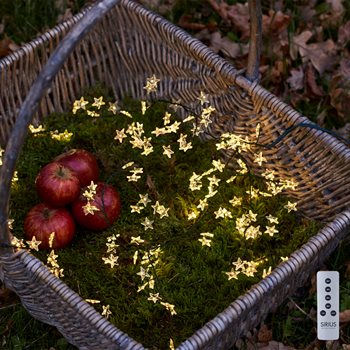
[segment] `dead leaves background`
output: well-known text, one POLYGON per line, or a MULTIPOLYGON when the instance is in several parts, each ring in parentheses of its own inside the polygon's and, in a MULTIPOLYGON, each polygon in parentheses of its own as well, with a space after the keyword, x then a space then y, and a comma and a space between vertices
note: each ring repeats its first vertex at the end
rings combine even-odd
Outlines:
MULTIPOLYGON (((264 40, 262 56, 260 62, 261 84, 269 90, 322 126, 332 129, 338 129, 345 126, 340 132, 349 129, 350 117, 349 109, 350 69, 350 54, 349 50, 350 36, 350 16, 344 0, 304 1, 294 1, 278 0, 273 2, 267 1, 262 1, 263 13, 262 23, 264 40)), ((205 43, 215 51, 230 61, 239 69, 246 68, 247 60, 249 33, 249 16, 247 2, 238 2, 230 5, 228 1, 208 0, 203 2, 199 13, 195 11, 183 13, 177 24, 205 43), (216 18, 212 15, 216 12, 216 18)))
MULTIPOLYGON (((268 1, 262 0, 263 17, 262 22, 264 42, 262 56, 260 62, 261 84, 289 104, 323 126, 333 129, 339 129, 346 137, 350 137, 346 130, 350 129, 349 97, 350 81, 350 7, 346 0, 297 0, 293 1, 285 0, 268 1)), ((246 68, 249 43, 249 16, 247 3, 242 1, 205 0, 138 0, 143 4, 168 18, 209 46, 216 52, 228 59, 239 69, 246 68), (190 3, 198 4, 189 10, 190 3), (176 10, 179 16, 173 15, 176 10)), ((20 42, 15 42, 6 29, 6 16, 2 16, 0 26, 0 59, 19 48, 20 42)), ((54 0, 54 4, 59 14, 57 18, 57 24, 72 16, 75 10, 75 0, 54 0)), ((95 0, 85 0, 85 5, 91 4, 95 0)), ((43 27, 42 31, 48 29, 43 27)))

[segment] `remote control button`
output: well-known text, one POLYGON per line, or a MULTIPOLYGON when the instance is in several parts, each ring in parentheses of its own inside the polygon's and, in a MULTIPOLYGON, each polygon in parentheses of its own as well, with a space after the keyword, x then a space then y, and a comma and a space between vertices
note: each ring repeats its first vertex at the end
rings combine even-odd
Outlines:
POLYGON ((331 279, 330 278, 326 278, 325 281, 326 284, 330 284, 331 283, 331 279))
POLYGON ((327 292, 331 292, 331 286, 330 288, 329 286, 325 288, 326 293, 327 292))
POLYGON ((325 298, 326 301, 330 301, 331 299, 331 295, 326 295, 325 298))
POLYGON ((331 305, 332 304, 329 303, 325 304, 325 308, 328 309, 332 308, 331 307, 331 305))
POLYGON ((336 316, 336 314, 337 314, 335 310, 332 310, 331 312, 331 316, 336 316))
POLYGON ((324 310, 320 311, 320 315, 323 316, 327 315, 326 314, 326 312, 327 311, 324 310))

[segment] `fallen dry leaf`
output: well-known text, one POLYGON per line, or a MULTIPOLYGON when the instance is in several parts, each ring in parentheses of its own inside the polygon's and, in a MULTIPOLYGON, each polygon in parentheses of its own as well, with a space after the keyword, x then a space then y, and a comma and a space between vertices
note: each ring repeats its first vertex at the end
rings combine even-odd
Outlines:
POLYGON ((335 65, 336 61, 336 46, 333 40, 329 39, 326 41, 308 44, 307 43, 312 36, 312 31, 306 30, 300 34, 293 37, 292 42, 290 49, 290 56, 294 61, 297 57, 298 52, 304 63, 310 60, 312 64, 320 74, 323 74, 325 70, 330 69, 335 65))
POLYGON ((341 22, 343 18, 345 12, 345 8, 343 4, 343 0, 326 0, 326 2, 330 5, 329 7, 329 11, 325 13, 322 13, 319 17, 321 21, 323 28, 330 28, 338 26, 341 22))
POLYGON ((243 46, 238 43, 236 43, 231 40, 227 37, 222 37, 220 33, 221 32, 214 32, 211 36, 210 43, 210 47, 216 52, 221 51, 228 56, 232 58, 238 57, 239 56, 247 52, 247 46, 245 46, 246 48, 243 53, 243 46))
MULTIPOLYGON (((264 37, 273 37, 268 48, 269 52, 277 57, 277 58, 284 59, 289 47, 287 28, 290 22, 291 17, 280 10, 276 10, 270 9, 268 14, 263 14, 262 19, 262 29, 264 37)), ((250 25, 249 10, 247 4, 238 3, 233 5, 229 5, 224 1, 218 2, 215 0, 207 0, 212 7, 221 17, 224 21, 232 27, 234 31, 240 34, 240 39, 244 41, 250 37, 250 25)), ((280 83, 282 79, 278 79, 278 83, 280 83)), ((230 56, 234 57, 231 52, 230 56)), ((274 71, 274 76, 276 76, 274 71)))
POLYGON ((331 5, 331 10, 334 12, 338 13, 342 15, 344 13, 345 9, 343 4, 343 0, 326 0, 327 3, 331 5))
POLYGON ((337 110, 337 114, 344 119, 345 122, 350 122, 349 109, 350 111, 350 60, 345 58, 341 60, 338 70, 334 74, 331 80, 330 85, 330 89, 329 93, 331 100, 331 105, 337 110))
POLYGON ((211 39, 212 33, 206 28, 194 34, 193 36, 204 43, 205 45, 210 46, 211 39))
MULTIPOLYGON (((235 344, 235 349, 254 350, 297 350, 292 347, 287 346, 282 343, 276 341, 270 340, 266 342, 262 342, 258 340, 258 336, 259 335, 254 332, 253 334, 247 334, 247 336, 243 339, 238 340, 235 344)), ((266 326, 261 326, 264 327, 266 326)))
POLYGON ((279 60, 276 60, 270 72, 270 79, 273 84, 280 84, 283 79, 284 65, 283 61, 279 60))
POLYGON ((315 6, 316 4, 315 0, 310 0, 312 1, 308 1, 306 5, 300 7, 300 19, 304 22, 302 23, 307 23, 313 20, 313 19, 316 14, 315 6))
POLYGON ((304 350, 314 350, 321 349, 323 347, 324 343, 324 341, 321 341, 316 338, 317 339, 314 339, 311 343, 306 346, 304 350))
POLYGON ((241 39, 245 39, 249 38, 250 31, 249 20, 249 10, 247 4, 243 4, 239 3, 232 5, 228 5, 225 1, 221 1, 219 4, 214 0, 207 0, 212 7, 220 16, 224 21, 232 25, 234 30, 241 34, 241 39))
POLYGON ((276 37, 277 36, 281 33, 286 30, 291 20, 290 16, 285 14, 280 11, 275 11, 271 9, 270 8, 268 15, 263 15, 262 23, 263 33, 272 35, 276 37))
POLYGON ((306 46, 306 43, 312 36, 313 35, 311 31, 307 30, 304 31, 298 35, 294 36, 292 39, 292 44, 290 47, 290 55, 292 59, 292 60, 296 60, 298 57, 298 53, 300 52, 300 48, 302 48, 306 46))
POLYGON ((272 339, 272 330, 268 328, 268 326, 264 324, 265 325, 262 325, 258 332, 258 341, 262 343, 267 343, 271 341, 272 339))
POLYGON ((299 68, 292 68, 290 71, 290 77, 286 80, 290 87, 292 91, 300 90, 304 88, 304 71, 302 66, 297 67, 299 68))
POLYGON ((350 322, 350 310, 345 310, 339 313, 339 320, 341 323, 350 322))
POLYGON ((205 29, 206 27, 206 25, 201 23, 193 22, 192 17, 191 15, 182 15, 179 20, 178 23, 178 25, 184 29, 189 30, 199 31, 205 29))
POLYGON ((234 58, 242 56, 247 54, 249 49, 249 44, 242 44, 234 42, 227 37, 223 37, 219 31, 216 31, 212 33, 207 29, 205 29, 194 35, 194 36, 203 42, 208 46, 216 53, 220 51, 226 56, 230 58, 234 58))
POLYGON ((285 345, 282 343, 275 341, 270 341, 266 346, 266 344, 261 346, 259 343, 257 349, 262 350, 296 350, 296 349, 285 345))
POLYGON ((308 64, 306 67, 306 79, 305 79, 307 87, 309 88, 309 93, 310 91, 312 95, 316 97, 321 97, 325 95, 325 94, 321 86, 317 83, 316 78, 316 74, 315 70, 311 64, 308 64))
POLYGON ((339 63, 339 67, 338 70, 339 74, 341 74, 348 77, 350 80, 350 61, 348 57, 345 57, 341 59, 339 63))
POLYGON ((65 0, 54 0, 54 6, 60 13, 64 13, 64 12, 66 8, 66 4, 65 0))
POLYGON ((10 39, 6 38, 1 40, 0 41, 0 58, 3 57, 7 56, 11 51, 9 48, 10 39))
POLYGON ((311 277, 310 282, 309 295, 312 295, 316 293, 317 287, 317 279, 316 274, 313 274, 311 277))
POLYGON ((0 41, 0 58, 6 56, 12 52, 18 49, 19 47, 18 45, 5 35, 5 37, 1 40, 0 41))
POLYGON ((165 15, 169 13, 173 10, 173 8, 175 5, 177 0, 161 0, 160 3, 160 4, 156 9, 158 10, 160 14, 165 15))
POLYGON ((342 46, 343 48, 350 40, 350 21, 347 21, 347 22, 339 27, 338 32, 338 44, 342 46))
POLYGON ((341 117, 346 121, 350 121, 349 113, 350 107, 350 87, 348 77, 344 77, 339 75, 337 75, 331 80, 330 91, 331 105, 337 110, 337 114, 341 117))
POLYGON ((241 38, 244 39, 249 38, 250 31, 249 18, 249 12, 247 4, 243 4, 239 3, 238 4, 230 6, 229 11, 228 9, 227 17, 230 21, 235 29, 241 33, 241 38))
POLYGON ((328 114, 328 113, 326 109, 324 109, 317 115, 316 119, 316 123, 322 127, 325 127, 325 121, 328 114))
POLYGON ((274 57, 278 60, 281 60, 285 62, 289 59, 287 58, 289 50, 289 35, 287 29, 291 18, 287 15, 280 11, 269 10, 268 15, 264 15, 262 20, 263 24, 263 38, 269 38, 269 44, 266 53, 267 57, 274 57))
POLYGON ((284 95, 288 97, 290 102, 290 105, 294 108, 296 108, 300 105, 301 101, 303 103, 309 103, 310 99, 305 93, 304 95, 304 91, 303 91, 299 93, 298 92, 286 89, 284 92, 284 95))
POLYGON ((323 74, 325 70, 329 70, 335 65, 336 61, 336 46, 333 40, 329 39, 327 41, 309 44, 307 47, 307 56, 310 60, 314 67, 315 67, 319 74, 323 74))
MULTIPOLYGON (((336 133, 341 137, 348 140, 350 139, 350 123, 346 123, 343 127, 336 129, 336 133)), ((345 265, 346 268, 345 275, 348 279, 349 278, 349 274, 350 264, 349 262, 346 262, 345 265)))

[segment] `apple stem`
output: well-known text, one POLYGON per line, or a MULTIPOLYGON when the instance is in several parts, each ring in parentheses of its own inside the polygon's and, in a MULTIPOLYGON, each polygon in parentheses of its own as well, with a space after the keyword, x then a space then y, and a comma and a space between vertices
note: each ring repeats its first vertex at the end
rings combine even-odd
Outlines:
POLYGON ((50 215, 50 210, 48 208, 44 208, 43 213, 43 215, 45 219, 49 219, 50 215))
POLYGON ((64 177, 66 172, 65 173, 65 169, 61 164, 58 169, 57 174, 59 177, 64 177))

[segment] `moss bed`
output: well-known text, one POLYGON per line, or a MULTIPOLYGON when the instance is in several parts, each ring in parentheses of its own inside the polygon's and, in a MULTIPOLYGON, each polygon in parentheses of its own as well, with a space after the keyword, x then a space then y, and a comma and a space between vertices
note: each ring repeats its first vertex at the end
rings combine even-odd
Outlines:
MULTIPOLYGON (((217 140, 203 143, 198 137, 192 137, 188 127, 182 122, 177 133, 170 133, 157 137, 151 133, 156 127, 163 128, 165 111, 171 111, 170 125, 176 121, 175 114, 166 102, 155 102, 142 114, 140 101, 125 100, 120 105, 121 109, 130 112, 132 119, 118 108, 115 115, 108 107, 113 101, 103 89, 97 88, 84 95, 85 100, 91 101, 87 108, 101 116, 89 116, 86 110, 80 109, 75 113, 55 114, 46 119, 43 124, 45 130, 29 135, 18 163, 17 170, 18 181, 13 183, 10 216, 13 220, 13 234, 19 239, 23 238, 23 223, 25 215, 32 206, 40 202, 35 190, 35 178, 41 167, 63 152, 73 148, 82 148, 92 152, 97 157, 101 171, 100 179, 112 185, 119 191, 122 201, 122 212, 120 218, 109 228, 102 232, 92 232, 79 227, 71 246, 56 252, 60 268, 64 269, 62 280, 85 299, 99 300, 94 306, 101 313, 108 304, 110 312, 109 320, 119 328, 150 349, 167 349, 171 344, 178 345, 261 279, 264 273, 281 262, 281 257, 287 257, 317 231, 320 225, 302 218, 298 212, 289 212, 285 207, 289 200, 284 195, 252 197, 251 187, 267 191, 263 179, 250 173, 239 174, 232 180, 233 170, 227 167, 221 171, 216 170, 210 175, 220 179, 217 195, 208 198, 208 207, 203 210, 197 209, 198 201, 208 193, 209 178, 203 177, 201 190, 189 191, 189 180, 193 173, 202 174, 213 167, 213 160, 220 160, 216 146, 217 140), (143 151, 132 147, 127 138, 121 142, 115 139, 116 130, 127 129, 131 122, 143 124, 144 135, 152 138, 153 152, 147 156, 139 154, 143 151), (246 239, 236 230, 236 220, 249 212, 257 214, 252 226, 259 226, 262 234, 253 239, 246 239), (251 276, 241 273, 229 280, 229 273, 238 259, 257 262, 256 270, 251 276), (108 239, 116 244, 111 253, 118 257, 117 265, 112 267, 102 259, 110 256, 106 244, 108 239), (187 134, 187 142, 192 142, 192 148, 185 152, 178 149, 179 132, 187 134), (271 236, 264 231, 269 224, 268 215, 278 218, 278 224, 274 224, 278 232, 271 236), (160 217, 151 206, 157 201, 168 209, 168 216, 160 217), (134 167, 143 168, 139 181, 127 181, 134 167), (216 219, 219 206, 229 209, 232 217, 216 219), (153 229, 147 229, 140 223, 146 216, 153 221, 153 229), (147 194, 151 202, 142 207, 139 203, 140 195, 147 194), (106 105, 92 107, 95 98, 102 96, 106 105), (243 198, 241 205, 233 206, 229 202, 234 196, 243 198), (163 146, 170 146, 174 153, 169 157, 165 155, 163 146), (131 206, 141 207, 140 213, 132 212, 131 206), (197 218, 189 220, 190 213, 196 213, 197 218), (65 130, 73 134, 64 139, 65 130), (131 166, 125 167, 129 162, 135 162, 131 166)), ((46 263, 48 252, 31 250, 34 255, 46 263)), ((35 331, 31 331, 26 345, 34 341, 37 347, 35 331)), ((62 338, 55 333, 51 340, 56 339, 62 338)), ((60 339, 62 349, 68 346, 60 339)))

